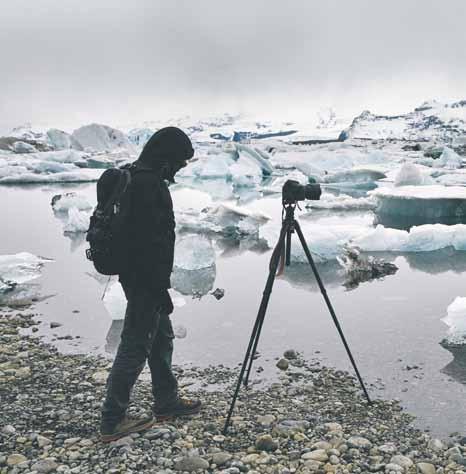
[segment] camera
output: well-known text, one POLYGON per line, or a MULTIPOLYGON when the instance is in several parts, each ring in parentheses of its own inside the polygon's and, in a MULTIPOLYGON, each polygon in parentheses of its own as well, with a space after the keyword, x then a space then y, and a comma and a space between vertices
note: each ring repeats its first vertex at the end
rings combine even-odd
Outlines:
POLYGON ((298 182, 294 180, 287 180, 283 186, 282 191, 282 198, 283 204, 293 204, 299 201, 308 200, 319 200, 321 195, 321 188, 319 184, 312 184, 302 185, 298 182))

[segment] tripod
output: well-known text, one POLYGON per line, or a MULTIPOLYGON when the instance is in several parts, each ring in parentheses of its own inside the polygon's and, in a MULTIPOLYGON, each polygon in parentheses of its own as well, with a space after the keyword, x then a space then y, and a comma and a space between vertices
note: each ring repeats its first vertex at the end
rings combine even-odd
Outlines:
POLYGON ((268 304, 277 272, 280 262, 282 263, 280 272, 283 270, 284 264, 290 265, 291 245, 291 235, 296 232, 315 277, 323 297, 354 369, 368 403, 372 404, 344 335, 334 310, 309 249, 299 224, 295 219, 294 214, 297 202, 288 202, 283 199, 282 224, 279 238, 270 260, 269 267, 269 273, 257 316, 249 342, 227 418, 224 426, 223 435, 227 434, 232 415, 242 382, 247 387, 262 328, 264 321, 268 304))

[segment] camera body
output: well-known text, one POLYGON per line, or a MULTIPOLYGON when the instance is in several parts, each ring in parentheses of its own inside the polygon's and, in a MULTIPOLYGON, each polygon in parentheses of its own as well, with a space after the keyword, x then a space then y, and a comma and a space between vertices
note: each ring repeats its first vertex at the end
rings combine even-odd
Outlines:
POLYGON ((310 200, 319 200, 322 192, 319 184, 312 184, 302 185, 298 182, 294 180, 287 180, 283 186, 282 191, 282 198, 283 204, 293 204, 299 201, 310 200))

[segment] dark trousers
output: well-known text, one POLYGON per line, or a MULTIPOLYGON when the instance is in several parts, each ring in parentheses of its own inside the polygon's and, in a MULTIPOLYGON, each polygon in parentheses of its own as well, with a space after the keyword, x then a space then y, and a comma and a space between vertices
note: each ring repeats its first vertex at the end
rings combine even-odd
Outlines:
POLYGON ((107 382, 107 394, 102 409, 102 424, 111 427, 120 421, 124 416, 129 403, 131 390, 148 360, 152 379, 152 391, 157 406, 163 406, 177 398, 177 382, 172 370, 173 339, 174 335, 167 309, 160 294, 146 288, 134 287, 121 283, 128 302, 125 317, 124 325, 118 350, 110 373, 107 382))

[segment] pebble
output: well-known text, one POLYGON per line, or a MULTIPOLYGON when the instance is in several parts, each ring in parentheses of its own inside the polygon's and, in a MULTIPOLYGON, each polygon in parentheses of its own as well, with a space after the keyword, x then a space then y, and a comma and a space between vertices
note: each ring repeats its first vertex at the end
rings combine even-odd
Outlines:
POLYGON ((284 358, 289 360, 293 360, 297 359, 297 352, 293 349, 289 349, 285 351, 283 355, 284 358))
POLYGON ((408 469, 412 466, 413 466, 413 462, 410 458, 403 455, 396 455, 391 458, 390 463, 391 464, 396 464, 407 470, 408 469))
POLYGON ((10 466, 14 466, 20 463, 27 461, 27 458, 23 455, 16 453, 12 453, 14 454, 9 455, 6 461, 7 465, 10 466))
POLYGON ((32 465, 32 470, 35 471, 40 474, 47 474, 51 472, 55 471, 58 466, 54 459, 48 458, 47 458, 37 462, 32 465))
POLYGON ((312 460, 316 461, 323 462, 327 461, 329 458, 324 449, 316 449, 318 450, 311 451, 302 455, 301 458, 305 460, 312 460))
POLYGON ((220 452, 218 453, 214 453, 212 457, 212 463, 218 465, 216 466, 221 466, 223 465, 231 459, 232 459, 232 455, 229 453, 224 452, 220 452))
POLYGON ((16 429, 11 425, 5 425, 2 429, 2 433, 8 435, 13 435, 16 433, 16 429))
POLYGON ((259 436, 256 440, 255 445, 258 450, 265 451, 273 451, 277 449, 278 447, 278 442, 271 437, 271 435, 266 434, 268 435, 263 435, 259 436))
POLYGON ((418 472, 421 474, 436 474, 436 469, 434 465, 430 463, 422 462, 416 464, 418 472))
POLYGON ((285 371, 288 369, 289 365, 289 363, 287 359, 283 358, 277 362, 276 367, 283 371, 285 371))
POLYGON ((183 471, 192 472, 198 470, 204 470, 209 468, 209 463, 204 459, 198 456, 193 456, 189 457, 185 457, 181 459, 175 463, 175 470, 179 471, 183 471))
POLYGON ((37 435, 36 440, 39 447, 39 448, 43 448, 44 447, 52 444, 52 441, 49 439, 43 436, 39 435, 37 435))
POLYGON ((372 443, 367 439, 363 437, 357 436, 351 436, 347 441, 348 446, 350 447, 362 449, 369 449, 372 445, 372 443))

